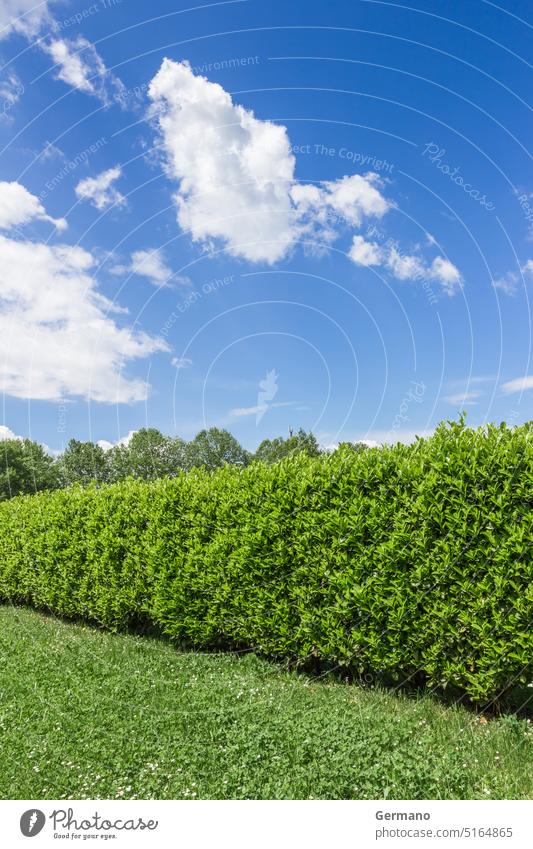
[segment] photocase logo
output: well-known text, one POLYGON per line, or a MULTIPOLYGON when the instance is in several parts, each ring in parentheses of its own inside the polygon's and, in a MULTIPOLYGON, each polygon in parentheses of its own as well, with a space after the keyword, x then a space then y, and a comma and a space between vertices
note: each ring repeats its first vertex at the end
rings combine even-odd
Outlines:
POLYGON ((259 388, 256 411, 256 425, 258 425, 267 410, 268 410, 269 404, 277 394, 278 390, 277 380, 278 376, 274 368, 268 372, 263 380, 259 382, 259 388))
POLYGON ((20 819, 20 829, 23 835, 27 837, 33 837, 40 833, 44 826, 46 821, 45 813, 38 809, 29 809, 23 813, 20 819))

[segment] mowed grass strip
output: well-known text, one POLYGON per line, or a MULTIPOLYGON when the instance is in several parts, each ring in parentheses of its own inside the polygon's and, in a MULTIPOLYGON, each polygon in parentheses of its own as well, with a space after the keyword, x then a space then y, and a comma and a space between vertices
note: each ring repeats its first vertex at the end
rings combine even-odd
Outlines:
POLYGON ((533 794, 533 731, 529 721, 506 717, 486 722, 459 706, 445 706, 428 696, 415 698, 333 682, 317 682, 283 670, 250 654, 238 658, 234 655, 179 652, 171 644, 141 636, 116 635, 12 607, 0 607, 0 797, 5 798, 86 798, 231 799, 384 798, 398 799, 531 798, 533 794))

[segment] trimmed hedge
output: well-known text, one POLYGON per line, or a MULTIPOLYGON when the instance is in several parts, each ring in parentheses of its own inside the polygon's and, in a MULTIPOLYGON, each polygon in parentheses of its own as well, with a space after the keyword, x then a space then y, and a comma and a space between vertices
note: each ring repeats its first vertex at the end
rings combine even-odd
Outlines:
POLYGON ((530 683, 532 651, 533 427, 468 429, 460 422, 440 426, 433 437, 413 444, 358 451, 345 447, 330 455, 313 459, 300 455, 270 466, 255 464, 243 470, 228 466, 213 473, 197 471, 149 483, 130 480, 109 486, 70 489, 17 498, 0 505, 0 597, 117 629, 145 622, 156 624, 167 636, 197 647, 249 647, 270 656, 304 662, 310 659, 394 679, 423 676, 431 686, 454 687, 476 702, 488 701, 516 683, 530 683))

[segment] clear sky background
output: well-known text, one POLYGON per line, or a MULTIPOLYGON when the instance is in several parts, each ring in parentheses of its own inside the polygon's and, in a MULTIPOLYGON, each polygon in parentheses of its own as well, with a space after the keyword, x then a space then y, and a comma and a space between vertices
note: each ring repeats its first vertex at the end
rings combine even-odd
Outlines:
POLYGON ((192 6, 189 2, 114 0, 41 2, 14 0, 0 3, 0 379, 2 402, 0 435, 29 436, 58 451, 72 438, 117 441, 142 425, 189 438, 204 426, 228 427, 248 449, 291 428, 313 429, 325 446, 341 440, 406 441, 465 410, 471 425, 504 420, 516 424, 533 418, 530 302, 533 292, 533 182, 531 168, 531 4, 525 0, 412 0, 411 4, 373 0, 270 2, 247 0, 192 6))

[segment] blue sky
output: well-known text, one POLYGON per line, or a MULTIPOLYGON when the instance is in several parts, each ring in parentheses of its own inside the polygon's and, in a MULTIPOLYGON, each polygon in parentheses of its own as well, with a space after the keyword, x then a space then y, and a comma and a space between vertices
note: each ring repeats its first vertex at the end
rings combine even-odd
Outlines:
POLYGON ((198 5, 155 0, 152 4, 114 0, 40 3, 12 0, 0 3, 0 337, 1 435, 29 436, 58 451, 73 437, 113 443, 146 424, 190 439, 202 426, 226 426, 248 447, 297 427, 312 428, 325 446, 342 440, 405 441, 466 409, 471 424, 505 420, 514 424, 533 418, 530 299, 533 292, 533 183, 530 161, 530 4, 525 0, 454 2, 413 0, 413 5, 365 0, 284 3, 255 0, 198 5))

